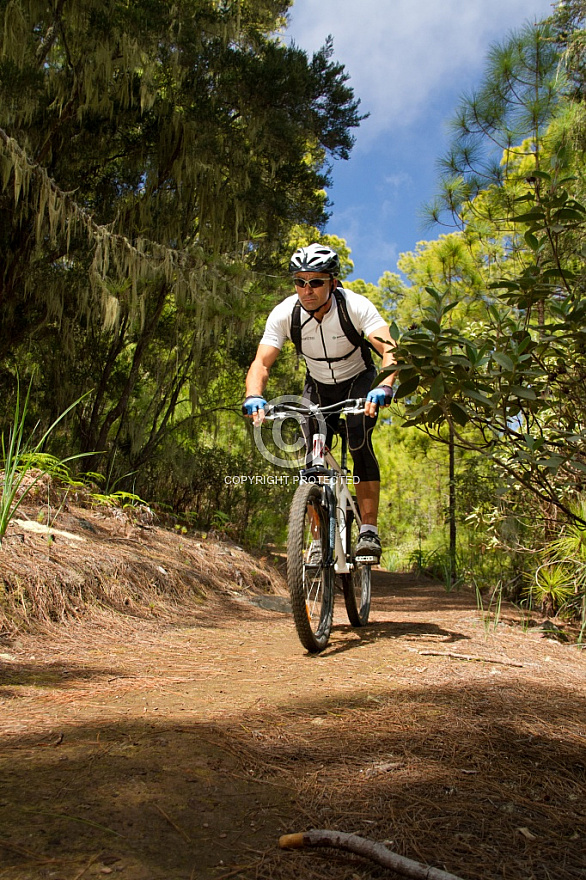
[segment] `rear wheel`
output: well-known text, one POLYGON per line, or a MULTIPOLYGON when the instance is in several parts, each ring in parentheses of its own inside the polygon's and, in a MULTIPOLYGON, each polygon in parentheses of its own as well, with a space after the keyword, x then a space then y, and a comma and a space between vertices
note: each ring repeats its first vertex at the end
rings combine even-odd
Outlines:
POLYGON ((371 566, 355 562, 356 553, 355 552, 359 534, 359 525, 352 510, 348 508, 346 516, 347 553, 351 569, 350 573, 342 575, 342 582, 346 609, 351 626, 362 627, 368 623, 371 599, 371 566))
POLYGON ((328 552, 328 514, 322 503, 322 491, 317 484, 301 484, 295 493, 290 511, 287 560, 287 577, 295 625, 300 641, 309 652, 316 653, 324 649, 328 642, 332 625, 334 597, 334 569, 332 564, 327 564, 328 552))

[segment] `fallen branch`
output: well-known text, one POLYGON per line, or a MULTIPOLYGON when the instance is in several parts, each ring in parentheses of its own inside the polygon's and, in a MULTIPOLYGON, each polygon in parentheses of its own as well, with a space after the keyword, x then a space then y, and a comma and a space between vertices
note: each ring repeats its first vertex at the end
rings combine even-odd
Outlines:
POLYGON ((381 844, 375 841, 352 834, 328 830, 317 829, 282 836, 279 841, 279 846, 284 849, 293 848, 301 848, 307 846, 327 846, 345 850, 371 859, 379 864, 413 880, 462 880, 457 876, 439 869, 422 864, 394 853, 381 844))
POLYGON ((429 650, 419 650, 417 653, 424 656, 440 656, 469 661, 485 662, 488 663, 523 668, 524 664, 513 661, 505 660, 494 658, 462 654, 453 652, 444 652, 429 650))

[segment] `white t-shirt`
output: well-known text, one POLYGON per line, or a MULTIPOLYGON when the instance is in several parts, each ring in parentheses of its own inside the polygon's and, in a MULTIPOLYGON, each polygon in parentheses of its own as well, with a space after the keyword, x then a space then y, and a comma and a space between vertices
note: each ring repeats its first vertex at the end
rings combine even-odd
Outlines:
MULTIPOLYGON (((331 295, 331 307, 320 323, 301 307, 301 349, 311 377, 318 382, 326 384, 339 384, 363 372, 365 367, 360 348, 353 351, 354 347, 341 327, 335 295, 331 295), (344 358, 328 362, 327 358, 344 358)), ((272 346, 280 350, 287 339, 291 340, 291 326, 293 309, 298 299, 294 293, 276 306, 268 316, 261 344, 272 346)), ((349 317, 356 330, 367 337, 375 331, 387 326, 374 305, 365 297, 343 287, 349 317)))

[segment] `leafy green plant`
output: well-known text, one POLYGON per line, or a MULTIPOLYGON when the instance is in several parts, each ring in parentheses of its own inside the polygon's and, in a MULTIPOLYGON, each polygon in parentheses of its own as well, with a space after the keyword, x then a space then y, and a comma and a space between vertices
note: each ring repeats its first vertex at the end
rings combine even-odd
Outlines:
POLYGON ((571 571, 566 564, 555 562, 546 562, 538 567, 528 590, 531 605, 538 604, 546 616, 551 617, 556 615, 576 594, 571 571))
POLYGON ((42 449, 47 439, 54 429, 65 417, 86 395, 79 398, 72 404, 56 419, 35 443, 34 436, 38 422, 28 436, 25 435, 26 419, 29 405, 32 383, 31 379, 24 401, 21 397, 20 381, 17 382, 13 421, 9 429, 7 438, 2 434, 1 442, 3 470, 0 475, 0 545, 5 535, 9 524, 26 497, 44 474, 66 470, 65 464, 84 455, 78 454, 59 460, 45 454, 42 449), (24 483, 34 468, 38 471, 37 475, 28 482, 24 483))
POLYGON ((90 497, 94 503, 109 507, 120 507, 124 509, 130 507, 134 507, 138 505, 146 505, 147 503, 137 495, 133 493, 122 491, 116 491, 108 494, 100 493, 91 493, 90 497))
POLYGON ((586 498, 580 498, 569 506, 576 520, 566 524, 558 538, 547 545, 542 554, 544 561, 538 568, 528 591, 530 598, 541 602, 544 611, 549 614, 561 614, 568 617, 581 618, 581 639, 586 629, 586 530, 581 523, 586 515, 586 498))

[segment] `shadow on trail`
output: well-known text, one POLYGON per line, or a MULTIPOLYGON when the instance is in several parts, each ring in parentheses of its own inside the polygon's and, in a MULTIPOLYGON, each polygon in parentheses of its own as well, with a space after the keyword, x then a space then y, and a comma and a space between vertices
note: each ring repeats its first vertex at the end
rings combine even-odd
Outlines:
MULTIPOLYGON (((586 828, 584 744, 579 721, 586 716, 586 698, 562 685, 526 683, 512 679, 498 683, 446 684, 393 688, 373 703, 367 690, 324 698, 315 695, 239 713, 219 724, 197 720, 111 720, 69 726, 59 747, 40 750, 30 738, 7 738, 0 746, 0 862, 3 880, 39 880, 48 876, 80 876, 90 864, 103 874, 122 869, 129 880, 209 880, 218 875, 265 879, 319 876, 327 880, 351 880, 358 866, 346 857, 323 857, 315 853, 278 853, 277 842, 280 832, 327 826, 393 842, 393 849, 429 864, 444 866, 468 880, 548 880, 576 880, 586 869, 583 841, 586 828)), ((381 877, 377 868, 361 862, 360 877, 381 877)))
POLYGON ((245 847, 264 842, 263 828, 269 823, 271 843, 279 832, 280 814, 291 808, 288 795, 285 810, 280 809, 285 795, 251 777, 227 735, 210 724, 209 723, 111 722, 68 726, 52 747, 27 736, 6 739, 0 747, 0 821, 3 831, 0 841, 0 875, 11 880, 79 877, 92 865, 91 875, 125 871, 121 876, 130 880, 170 880, 212 878, 230 859, 252 860, 245 847))
POLYGON ((426 576, 408 572, 393 572, 375 569, 372 573, 372 595, 375 606, 381 610, 393 610, 400 609, 425 613, 458 610, 469 612, 476 608, 475 598, 469 589, 448 591, 443 584, 426 576))
POLYGON ((440 644, 450 644, 469 639, 465 634, 448 630, 431 623, 422 623, 393 621, 389 622, 374 622, 358 629, 345 624, 337 624, 332 627, 332 633, 343 633, 352 637, 342 643, 330 644, 322 654, 329 656, 346 652, 360 647, 366 644, 387 639, 404 639, 408 641, 414 641, 432 638, 440 644))
MULTIPOLYGON (((448 593, 437 581, 410 573, 398 573, 375 569, 372 573, 372 594, 370 623, 364 628, 354 628, 345 623, 337 623, 332 628, 332 633, 348 635, 345 641, 329 645, 323 653, 329 656, 349 651, 380 640, 400 639, 410 641, 431 639, 440 644, 451 644, 471 638, 462 632, 448 629, 430 620, 425 620, 426 616, 456 610, 466 614, 474 613, 475 605, 470 593, 465 591, 448 593), (377 612, 392 615, 393 619, 389 621, 376 620, 377 612), (404 614, 418 614, 418 620, 402 620, 404 614)), ((342 595, 339 591, 336 595, 336 606, 339 610, 344 604, 342 595)))
POLYGON ((67 688, 73 686, 78 680, 85 681, 104 680, 111 676, 118 676, 119 672, 112 668, 80 666, 74 663, 55 662, 51 663, 15 659, 8 661, 0 660, 0 698, 16 698, 20 694, 11 688, 20 687, 57 688, 67 688))

